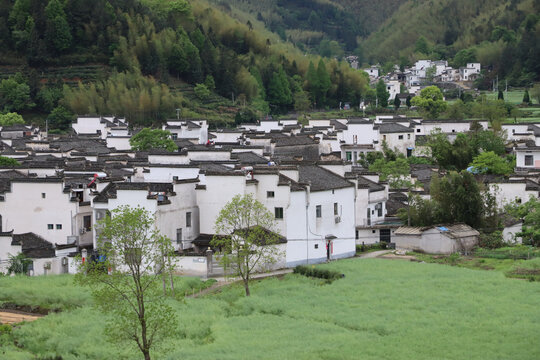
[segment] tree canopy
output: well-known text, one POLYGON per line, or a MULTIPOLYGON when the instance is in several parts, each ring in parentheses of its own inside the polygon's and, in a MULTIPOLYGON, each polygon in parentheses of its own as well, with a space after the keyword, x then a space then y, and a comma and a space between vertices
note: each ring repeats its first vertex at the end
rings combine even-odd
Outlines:
POLYGON ((22 116, 17 113, 9 112, 5 114, 0 114, 0 126, 9 126, 17 124, 25 124, 25 122, 22 116))
POLYGON ((280 236, 277 232, 274 215, 268 211, 264 205, 254 198, 250 193, 244 196, 236 195, 222 208, 215 223, 216 236, 212 239, 212 246, 221 249, 221 263, 235 275, 239 276, 243 280, 246 296, 250 296, 249 282, 252 273, 272 266, 281 254, 279 249, 275 245, 279 243, 280 236))
POLYGON ((153 149, 164 149, 171 152, 177 150, 178 148, 174 142, 171 137, 171 133, 165 130, 157 129, 144 128, 132 137, 130 139, 130 144, 133 150, 138 151, 147 151, 153 149))
POLYGON ((445 111, 447 107, 446 103, 443 99, 443 95, 441 91, 438 87, 434 86, 429 86, 421 90, 420 95, 412 98, 411 104, 418 107, 426 116, 432 119, 438 118, 439 114, 445 111))

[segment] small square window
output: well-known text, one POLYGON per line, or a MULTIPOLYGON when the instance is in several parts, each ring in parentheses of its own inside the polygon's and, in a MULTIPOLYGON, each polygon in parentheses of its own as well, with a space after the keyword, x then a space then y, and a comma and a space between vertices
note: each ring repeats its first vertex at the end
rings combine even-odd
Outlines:
POLYGON ((318 244, 315 244, 314 247, 316 249, 318 249, 318 244))
POLYGON ((49 230, 55 229, 54 228, 54 224, 49 224, 47 225, 48 229, 49 230))
POLYGON ((407 134, 407 139, 411 139, 411 135, 409 134, 407 134))
POLYGON ((322 209, 321 205, 316 205, 316 216, 317 218, 321 218, 322 216, 322 209))
POLYGON ((267 198, 274 198, 275 196, 275 195, 274 191, 267 191, 267 198))
POLYGON ((403 135, 399 135, 398 138, 399 140, 403 140, 403 135))
POLYGON ((525 166, 532 166, 534 161, 534 159, 533 155, 525 155, 525 166))
POLYGON ((376 230, 372 230, 372 233, 375 234, 376 232, 376 230))
POLYGON ((421 129, 417 129, 416 132, 419 133, 421 132, 421 129))
POLYGON ((42 198, 46 198, 46 193, 41 193, 42 198))
POLYGON ((62 228, 62 224, 56 224, 56 228, 57 230, 61 230, 62 228))
POLYGON ((281 207, 275 207, 275 218, 278 219, 283 219, 283 208, 281 207))
POLYGON ((191 212, 187 212, 186 215, 186 227, 191 227, 191 212))

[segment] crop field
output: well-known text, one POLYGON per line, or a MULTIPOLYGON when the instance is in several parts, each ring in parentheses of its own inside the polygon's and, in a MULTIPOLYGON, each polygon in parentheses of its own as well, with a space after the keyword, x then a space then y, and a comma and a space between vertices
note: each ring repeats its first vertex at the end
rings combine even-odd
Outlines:
MULTIPOLYGON (((520 104, 522 103, 525 90, 523 89, 517 89, 515 90, 509 90, 506 94, 503 90, 503 94, 505 95, 505 101, 509 102, 515 105, 520 104)), ((486 92, 487 98, 491 100, 496 100, 498 97, 498 92, 493 92, 489 91, 491 92, 486 92)), ((531 100, 534 104, 538 104, 537 100, 531 98, 531 100)))
MULTIPOLYGON (((319 266, 344 273, 346 277, 329 283, 295 274, 253 282, 250 298, 243 297, 243 287, 236 285, 221 288, 220 292, 200 298, 171 300, 171 304, 177 311, 179 326, 153 354, 155 359, 521 359, 540 359, 537 335, 540 330, 540 283, 507 278, 500 271, 485 271, 400 260, 350 259, 319 266)), ((0 335, 0 358, 27 359, 33 358, 92 359, 131 359, 140 357, 131 346, 111 345, 102 334, 106 317, 91 306, 85 288, 79 288, 64 277, 57 286, 65 288, 64 295, 46 291, 41 294, 40 279, 49 287, 56 286, 47 278, 35 279, 33 295, 27 284, 16 291, 10 291, 9 301, 19 301, 16 296, 23 296, 43 304, 68 304, 63 312, 51 314, 36 321, 13 328, 10 334, 0 335)), ((0 278, 0 288, 18 288, 16 280, 0 278)), ((197 287, 196 280, 191 279, 191 286, 197 287)), ((0 301, 5 301, 1 291, 0 301)))

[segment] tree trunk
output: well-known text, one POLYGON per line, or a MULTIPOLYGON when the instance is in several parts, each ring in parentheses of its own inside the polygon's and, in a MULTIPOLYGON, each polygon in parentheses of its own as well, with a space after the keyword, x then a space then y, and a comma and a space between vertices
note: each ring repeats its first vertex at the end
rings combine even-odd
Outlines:
POLYGON ((247 278, 245 279, 244 280, 244 284, 246 296, 250 296, 249 283, 249 279, 247 278))
POLYGON ((144 359, 147 360, 151 360, 151 359, 150 355, 149 350, 145 349, 144 351, 143 349, 144 359))

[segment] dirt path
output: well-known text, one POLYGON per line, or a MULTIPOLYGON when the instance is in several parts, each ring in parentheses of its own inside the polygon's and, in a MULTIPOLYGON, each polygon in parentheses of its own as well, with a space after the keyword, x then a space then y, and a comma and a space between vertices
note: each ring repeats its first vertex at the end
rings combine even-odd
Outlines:
POLYGON ((19 311, 13 310, 2 310, 0 313, 0 324, 12 324, 19 323, 24 321, 28 322, 30 321, 34 321, 44 316, 43 315, 27 313, 19 311))
MULTIPOLYGON (((242 281, 238 278, 234 278, 216 277, 217 283, 201 291, 191 295, 188 295, 187 298, 197 298, 216 291, 220 288, 224 286, 232 284, 232 283, 242 281)), ((261 279, 270 277, 281 276, 290 273, 292 273, 293 269, 282 269, 284 270, 279 270, 267 273, 263 273, 257 274, 252 275, 251 279, 261 279)))
POLYGON ((376 258, 391 252, 393 250, 379 250, 381 251, 376 251, 364 253, 356 257, 359 258, 376 258))

